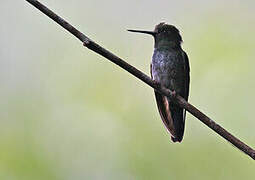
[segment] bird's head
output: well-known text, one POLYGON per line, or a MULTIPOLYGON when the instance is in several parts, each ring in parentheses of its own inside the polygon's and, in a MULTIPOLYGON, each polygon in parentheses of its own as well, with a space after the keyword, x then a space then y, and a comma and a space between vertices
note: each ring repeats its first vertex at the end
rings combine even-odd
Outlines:
POLYGON ((180 34, 178 29, 175 26, 167 24, 162 22, 155 26, 155 27, 154 31, 135 30, 129 30, 127 31, 133 32, 149 34, 153 36, 155 41, 155 48, 167 46, 165 47, 169 47, 180 46, 182 42, 182 38, 180 34))

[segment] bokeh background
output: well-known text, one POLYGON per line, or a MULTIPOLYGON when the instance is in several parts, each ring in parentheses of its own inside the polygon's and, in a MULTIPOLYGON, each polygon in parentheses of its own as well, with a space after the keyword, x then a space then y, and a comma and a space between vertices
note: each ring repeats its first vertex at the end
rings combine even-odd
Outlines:
MULTIPOLYGON (((0 33, 0 180, 29 180, 112 179, 169 179, 173 180, 186 179, 205 179, 209 180, 224 179, 255 179, 255 167, 254 162, 188 113, 187 115, 185 136, 181 144, 172 143, 160 119, 155 103, 153 90, 142 82, 98 55, 84 48, 78 40, 25 1, 2 1, 0 8, 1 29, 0 33)), ((225 0, 203 1, 199 0, 189 1, 115 1, 75 0, 41 1, 94 40, 149 75, 149 66, 153 48, 153 38, 144 35, 128 33, 125 29, 132 28, 152 30, 157 23, 164 21, 177 26, 180 30, 184 40, 183 47, 190 57, 191 75, 190 102, 199 108, 217 122, 248 144, 255 148, 254 115, 255 69, 255 22, 254 1, 225 0)))

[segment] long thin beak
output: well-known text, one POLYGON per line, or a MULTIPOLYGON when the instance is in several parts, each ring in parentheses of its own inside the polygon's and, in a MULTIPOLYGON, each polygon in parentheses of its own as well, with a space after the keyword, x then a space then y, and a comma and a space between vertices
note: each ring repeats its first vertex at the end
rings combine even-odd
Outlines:
POLYGON ((149 34, 153 36, 155 36, 155 32, 154 31, 150 31, 138 30, 128 30, 126 31, 140 33, 149 34))

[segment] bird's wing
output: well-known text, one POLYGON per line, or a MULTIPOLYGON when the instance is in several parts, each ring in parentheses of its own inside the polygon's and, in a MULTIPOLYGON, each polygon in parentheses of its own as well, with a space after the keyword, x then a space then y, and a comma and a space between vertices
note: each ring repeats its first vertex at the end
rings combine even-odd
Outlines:
MULTIPOLYGON (((183 51, 182 55, 184 62, 184 73, 185 77, 184 86, 182 93, 180 94, 187 102, 188 100, 189 92, 190 76, 190 71, 189 60, 187 54, 183 51)), ((186 111, 187 110, 184 110, 183 115, 184 116, 183 120, 185 121, 186 111)))
MULTIPOLYGON (((154 89, 156 101, 159 113, 163 122, 165 126, 169 132, 173 137, 176 136, 175 133, 174 124, 173 126, 173 121, 170 109, 170 106, 167 97, 162 95, 155 90, 154 89)), ((150 66, 150 71, 152 79, 153 79, 152 72, 152 63, 150 66)))

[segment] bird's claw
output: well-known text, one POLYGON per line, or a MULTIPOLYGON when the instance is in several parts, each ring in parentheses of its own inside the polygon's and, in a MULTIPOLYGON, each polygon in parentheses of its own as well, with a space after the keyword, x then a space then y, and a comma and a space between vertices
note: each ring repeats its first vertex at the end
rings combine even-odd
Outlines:
POLYGON ((154 80, 152 80, 156 87, 159 88, 161 87, 161 85, 158 81, 154 80))
POLYGON ((174 89, 171 94, 172 97, 175 98, 176 98, 177 93, 176 92, 174 89))

